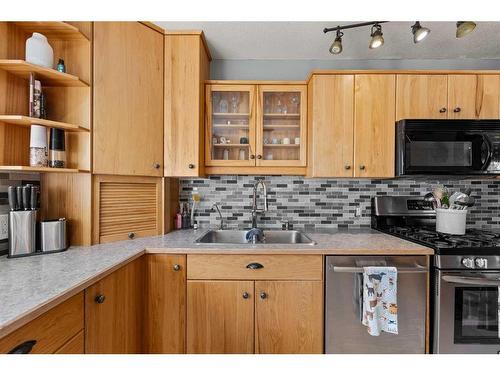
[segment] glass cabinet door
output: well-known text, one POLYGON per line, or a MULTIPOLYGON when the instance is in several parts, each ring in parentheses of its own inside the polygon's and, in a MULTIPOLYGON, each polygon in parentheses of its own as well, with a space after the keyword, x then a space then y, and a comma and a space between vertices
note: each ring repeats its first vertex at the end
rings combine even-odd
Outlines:
POLYGON ((254 106, 254 86, 248 85, 207 85, 206 92, 207 109, 206 148, 206 166, 255 166, 255 129, 254 106))
POLYGON ((307 108, 306 85, 260 85, 259 90, 259 99, 257 134, 257 165, 264 166, 283 166, 300 167, 306 165, 306 136, 307 132, 306 125, 306 106, 307 108))

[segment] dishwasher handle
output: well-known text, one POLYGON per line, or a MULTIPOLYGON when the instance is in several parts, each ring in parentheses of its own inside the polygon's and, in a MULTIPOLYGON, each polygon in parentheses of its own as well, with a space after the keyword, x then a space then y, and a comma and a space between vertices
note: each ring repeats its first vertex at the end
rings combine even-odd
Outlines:
MULTIPOLYGON (((398 273, 427 273, 429 269, 428 268, 428 267, 417 264, 413 267, 394 267, 396 268, 398 273)), ((343 273, 363 273, 365 268, 361 267, 352 267, 336 266, 330 265, 330 269, 334 272, 343 273)))

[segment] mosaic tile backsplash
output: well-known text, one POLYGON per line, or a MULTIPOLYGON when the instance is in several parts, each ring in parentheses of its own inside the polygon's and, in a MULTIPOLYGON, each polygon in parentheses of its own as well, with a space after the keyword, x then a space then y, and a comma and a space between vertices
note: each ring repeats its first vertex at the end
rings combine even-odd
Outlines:
MULTIPOLYGON (((290 221, 295 229, 350 228, 370 227, 371 197, 378 195, 410 195, 421 196, 438 186, 444 186, 452 191, 463 190, 470 187, 477 204, 468 211, 468 226, 478 228, 500 230, 500 179, 471 180, 467 179, 404 179, 382 180, 308 179, 297 176, 239 176, 212 176, 207 179, 180 179, 180 202, 191 202, 191 194, 193 187, 197 187, 202 199, 196 211, 195 219, 200 227, 216 227, 219 223, 218 214, 210 209, 214 203, 219 204, 227 229, 246 228, 251 227, 251 218, 252 194, 254 182, 258 179, 265 179, 268 191, 269 211, 258 216, 259 223, 265 228, 281 228, 281 220, 290 221)), ((257 201, 262 207, 262 198, 257 201)))

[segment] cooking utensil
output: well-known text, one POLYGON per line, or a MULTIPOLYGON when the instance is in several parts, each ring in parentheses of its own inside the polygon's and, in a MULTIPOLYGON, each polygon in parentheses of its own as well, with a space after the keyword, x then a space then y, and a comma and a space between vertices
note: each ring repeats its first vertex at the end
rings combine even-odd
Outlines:
POLYGON ((424 197, 424 201, 431 202, 433 209, 436 209, 438 206, 437 200, 433 193, 429 192, 431 193, 427 193, 424 197))
POLYGON ((31 187, 30 185, 26 185, 22 187, 22 199, 23 209, 26 210, 30 210, 31 196, 31 187))
POLYGON ((39 208, 39 190, 38 186, 33 185, 31 186, 30 199, 30 208, 31 210, 35 210, 39 208))
POLYGON ((21 210, 23 209, 22 200, 22 186, 17 186, 16 189, 16 203, 17 201, 16 208, 17 210, 21 210))

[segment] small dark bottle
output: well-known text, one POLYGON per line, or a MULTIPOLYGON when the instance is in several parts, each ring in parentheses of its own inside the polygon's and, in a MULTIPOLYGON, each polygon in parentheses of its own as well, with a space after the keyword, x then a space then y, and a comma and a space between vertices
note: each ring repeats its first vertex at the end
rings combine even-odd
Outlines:
POLYGON ((64 73, 66 72, 66 69, 65 64, 63 59, 59 58, 57 66, 57 71, 64 73))
POLYGON ((190 220, 189 209, 187 203, 185 203, 183 204, 182 215, 182 229, 189 229, 190 227, 190 220))
POLYGON ((66 164, 65 138, 65 134, 64 130, 52 128, 50 130, 49 156, 49 167, 54 168, 65 168, 66 164))

